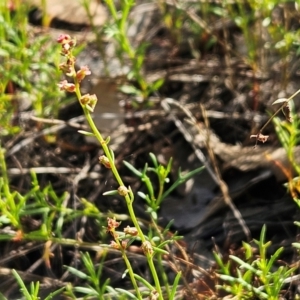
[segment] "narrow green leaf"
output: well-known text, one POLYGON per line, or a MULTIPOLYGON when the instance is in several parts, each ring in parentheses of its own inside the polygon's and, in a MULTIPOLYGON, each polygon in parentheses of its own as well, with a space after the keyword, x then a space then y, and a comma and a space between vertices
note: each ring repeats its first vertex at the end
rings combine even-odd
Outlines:
POLYGON ((157 254, 158 253, 168 255, 169 255, 169 252, 163 249, 157 247, 153 247, 153 248, 157 254))
POLYGON ((112 190, 110 191, 104 192, 103 195, 106 196, 110 195, 114 195, 118 194, 118 191, 116 190, 112 190))
POLYGON ((138 299, 135 295, 128 291, 121 288, 116 288, 114 289, 122 295, 125 295, 129 297, 131 298, 129 299, 134 299, 138 300, 138 299))
POLYGON ((240 268, 244 268, 245 269, 250 270, 254 273, 257 274, 258 270, 257 270, 249 264, 245 262, 241 259, 235 256, 231 255, 229 255, 230 259, 231 259, 236 262, 240 265, 240 268))
POLYGON ((89 288, 83 287, 74 287, 73 290, 77 292, 79 292, 85 294, 89 296, 95 296, 95 297, 99 296, 97 291, 90 287, 89 288))
POLYGON ((86 136, 93 136, 94 138, 95 135, 93 133, 82 130, 78 130, 78 132, 86 136))
POLYGON ((90 277, 87 274, 73 267, 69 266, 65 266, 69 272, 82 279, 87 279, 90 277))
POLYGON ((123 162, 128 169, 133 172, 136 176, 141 177, 142 177, 143 174, 139 171, 132 165, 126 161, 124 160, 123 162))
POLYGON ((181 273, 182 275, 181 271, 179 272, 178 272, 174 280, 174 281, 171 292, 170 297, 170 299, 175 299, 175 295, 178 287, 179 281, 181 277, 181 273))
POLYGON ((142 277, 137 274, 134 274, 134 277, 146 287, 147 287, 150 291, 155 290, 155 286, 154 288, 146 279, 142 277))
MULTIPOLYGON (((142 199, 146 200, 147 196, 147 195, 140 191, 137 192, 137 193, 142 199)), ((1 221, 1 216, 0 218, 0 223, 1 221)))
POLYGON ((65 289, 65 287, 63 287, 55 291, 50 293, 45 299, 46 300, 50 300, 54 297, 62 293, 65 289))
POLYGON ((120 87, 120 91, 124 93, 125 94, 141 95, 139 94, 141 93, 139 89, 138 89, 132 85, 124 85, 120 87))
POLYGON ((23 294, 26 299, 27 300, 32 300, 32 298, 27 289, 24 283, 24 282, 20 276, 14 268, 12 271, 12 272, 18 283, 21 288, 21 290, 23 294))
POLYGON ((280 247, 271 257, 267 264, 267 271, 270 271, 273 266, 275 262, 279 257, 282 252, 283 252, 284 248, 282 247, 280 247))
POLYGON ((158 166, 158 162, 156 156, 154 154, 150 152, 149 155, 151 159, 153 164, 155 167, 156 169, 158 166))

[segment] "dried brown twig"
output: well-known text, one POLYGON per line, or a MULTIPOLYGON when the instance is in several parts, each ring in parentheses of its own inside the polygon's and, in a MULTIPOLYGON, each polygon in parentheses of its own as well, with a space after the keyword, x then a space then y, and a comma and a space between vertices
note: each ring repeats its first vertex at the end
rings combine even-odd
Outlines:
MULTIPOLYGON (((207 135, 206 142, 206 147, 208 151, 209 156, 214 168, 214 169, 223 198, 225 202, 229 207, 240 225, 244 233, 248 240, 251 240, 251 235, 250 231, 243 218, 241 214, 233 202, 229 194, 229 190, 227 184, 222 180, 220 171, 218 167, 214 152, 213 151, 211 146, 210 143, 209 135, 207 135)), ((202 115, 204 119, 204 123, 207 129, 210 127, 208 118, 206 114, 206 111, 203 105, 200 105, 202 115)))
POLYGON ((287 121, 292 123, 292 119, 290 113, 290 107, 289 103, 294 97, 300 93, 300 89, 293 94, 293 95, 288 98, 280 98, 273 102, 272 105, 282 103, 280 107, 275 111, 265 124, 264 124, 256 135, 251 135, 250 138, 256 138, 256 142, 254 148, 256 148, 258 141, 265 143, 267 140, 269 136, 267 135, 263 135, 262 133, 263 131, 267 126, 281 110, 285 116, 287 121))

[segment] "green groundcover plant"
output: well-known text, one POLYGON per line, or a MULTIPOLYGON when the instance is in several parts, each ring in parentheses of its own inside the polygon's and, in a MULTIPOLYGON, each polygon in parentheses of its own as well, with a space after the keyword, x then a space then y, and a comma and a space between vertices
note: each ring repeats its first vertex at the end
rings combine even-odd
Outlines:
MULTIPOLYGON (((75 93, 83 110, 85 116, 91 128, 92 132, 80 131, 84 135, 96 137, 105 154, 99 157, 99 162, 107 168, 111 170, 120 187, 116 190, 106 192, 105 195, 119 194, 124 197, 130 218, 134 226, 124 228, 124 234, 120 234, 117 229, 121 224, 112 218, 108 218, 107 232, 111 234, 114 240, 111 245, 115 249, 120 250, 127 268, 126 271, 129 275, 136 293, 135 297, 141 300, 143 296, 138 286, 138 281, 150 290, 148 292, 150 298, 164 299, 161 283, 158 274, 158 270, 154 263, 154 258, 169 253, 164 249, 167 244, 172 242, 172 240, 162 240, 158 234, 150 239, 143 233, 133 208, 134 194, 130 187, 125 186, 115 164, 113 151, 109 147, 109 138, 104 139, 95 125, 91 115, 96 105, 97 101, 96 95, 82 95, 80 91, 80 82, 90 73, 89 68, 85 66, 76 71, 75 66, 75 58, 72 51, 77 42, 68 35, 63 35, 58 38, 58 42, 62 45, 62 54, 65 58, 65 62, 60 64, 60 68, 67 76, 72 78, 74 83, 70 83, 66 79, 59 84, 61 90, 75 93), (127 247, 136 239, 140 240, 142 249, 147 260, 149 268, 153 278, 154 286, 135 273, 126 254, 127 247)), ((152 221, 158 229, 158 222, 157 212, 163 199, 175 188, 203 169, 202 167, 184 176, 179 173, 179 179, 166 191, 164 191, 164 184, 169 181, 168 176, 171 170, 172 161, 171 159, 166 167, 159 164, 155 156, 150 154, 154 168, 149 168, 147 164, 142 172, 137 170, 133 166, 126 162, 127 167, 133 171, 145 184, 149 194, 144 194, 140 193, 140 195, 146 202, 148 206, 152 221), (156 196, 153 188, 152 183, 147 175, 148 171, 153 172, 157 175, 159 186, 158 193, 156 196)), ((173 299, 182 273, 178 272, 172 285, 166 292, 168 299, 173 299)), ((161 262, 161 257, 157 259, 161 262)))
POLYGON ((56 67, 60 58, 59 49, 49 36, 45 35, 33 36, 33 34, 28 34, 29 29, 28 16, 30 6, 13 1, 8 1, 0 0, 0 21, 1 25, 0 32, 0 71, 1 75, 0 80, 0 136, 5 136, 11 134, 15 134, 21 130, 19 124, 13 124, 12 120, 16 112, 21 107, 31 106, 37 116, 49 117, 57 114, 62 93, 54 86, 61 76, 56 67))
MULTIPOLYGON (((123 277, 129 277, 133 289, 128 290, 111 287, 109 280, 102 282, 100 278, 103 271, 104 253, 99 264, 95 265, 89 252, 80 252, 80 258, 85 269, 79 270, 71 266, 65 266, 70 273, 86 282, 85 286, 74 286, 68 284, 47 295, 44 299, 51 299, 62 293, 73 299, 79 299, 78 295, 83 295, 84 299, 175 299, 183 276, 180 269, 175 270, 174 280, 170 283, 164 268, 164 256, 170 255, 170 245, 181 238, 175 234, 170 238, 169 232, 170 224, 161 230, 158 225, 158 210, 163 200, 179 185, 201 171, 202 167, 187 174, 178 173, 178 178, 171 187, 166 189, 172 165, 171 159, 166 166, 161 165, 154 154, 150 153, 150 162, 140 171, 127 162, 123 162, 145 185, 147 192, 133 192, 129 186, 125 186, 116 166, 113 152, 109 147, 109 138, 104 138, 95 125, 91 115, 98 100, 95 95, 81 94, 80 86, 83 79, 91 73, 87 66, 76 69, 74 51, 77 41, 68 35, 61 35, 58 39, 58 46, 53 44, 49 38, 42 35, 34 38, 28 35, 28 6, 18 4, 14 10, 4 0, 0 2, 1 15, 0 38, 1 83, 0 90, 0 136, 16 134, 21 127, 10 125, 14 112, 13 98, 16 90, 25 93, 25 97, 30 96, 35 113, 45 117, 55 115, 60 104, 56 99, 61 99, 62 91, 74 93, 81 106, 91 131, 80 131, 84 135, 96 137, 103 150, 103 154, 99 158, 99 163, 111 170, 119 186, 117 190, 107 191, 105 195, 120 194, 127 206, 129 216, 133 225, 123 228, 118 216, 102 214, 96 206, 85 199, 81 199, 82 210, 64 206, 68 194, 57 195, 52 186, 40 187, 36 174, 31 174, 32 187, 26 194, 11 190, 5 162, 5 150, 0 148, 0 165, 1 169, 0 186, 0 224, 1 228, 10 227, 11 231, 0 233, 0 241, 14 241, 27 240, 45 243, 43 258, 47 263, 51 257, 51 245, 56 243, 65 246, 78 246, 78 240, 62 238, 63 225, 81 216, 93 217, 100 223, 99 230, 103 234, 108 233, 112 238, 111 244, 89 245, 95 247, 100 246, 108 251, 112 249, 120 252, 126 266, 123 277), (146 259, 152 278, 150 283, 135 271, 126 250, 134 243, 139 245, 146 259), (149 232, 145 232, 135 214, 133 205, 136 193, 145 201, 151 221, 149 232), (42 225, 37 231, 25 232, 20 218, 33 215, 42 216, 42 225), (158 192, 154 188, 150 175, 155 174, 158 184, 158 192), (60 92, 56 85, 61 75, 61 70, 68 79, 59 83, 60 92), (59 63, 61 53, 65 61, 59 63)), ((226 263, 219 252, 214 253, 219 268, 216 273, 218 283, 216 289, 224 291, 236 299, 280 299, 286 286, 293 280, 296 269, 287 265, 281 266, 278 262, 283 251, 282 246, 270 256, 266 253, 271 244, 266 239, 266 227, 263 226, 259 240, 254 240, 253 244, 243 243, 244 256, 231 255, 226 263)), ((291 52, 299 53, 299 30, 289 30, 287 24, 276 23, 272 22, 272 13, 275 7, 280 5, 280 1, 249 1, 248 7, 239 1, 235 4, 225 0, 222 4, 210 3, 201 4, 200 10, 204 20, 217 16, 229 18, 239 27, 247 43, 246 61, 256 72, 262 58, 271 47, 286 63, 291 52), (266 29, 271 39, 265 46, 258 51, 263 42, 257 32, 261 32, 266 29), (253 24, 258 24, 259 31, 248 31, 253 24)), ((164 82, 162 78, 153 83, 146 82, 142 69, 145 58, 147 45, 142 43, 138 49, 134 49, 127 35, 129 13, 135 4, 132 0, 122 1, 118 12, 116 2, 105 0, 112 18, 104 30, 107 35, 114 38, 118 46, 117 53, 121 61, 125 55, 131 61, 132 69, 127 78, 138 85, 126 85, 121 88, 123 92, 135 95, 145 100, 153 92, 157 91, 164 82)), ((287 187, 295 202, 300 206, 299 194, 299 169, 294 156, 294 147, 299 144, 299 120, 294 111, 293 101, 299 90, 290 97, 278 99, 272 104, 281 106, 258 133, 252 136, 257 142, 266 142, 269 137, 262 132, 272 119, 280 141, 287 153, 288 159, 296 171, 298 177, 294 177, 286 171, 288 181, 287 187), (281 111, 287 120, 282 121, 278 116, 281 111)), ((176 41, 180 40, 180 29, 187 22, 197 34, 210 32, 191 14, 185 14, 185 3, 178 1, 176 8, 172 10, 162 1, 158 1, 166 26, 172 30, 172 35, 176 41)), ((39 282, 33 282, 27 287, 17 271, 13 270, 13 274, 25 299, 41 299, 39 282)), ((283 73, 284 81, 289 80, 286 68, 283 73)), ((293 243, 294 249, 300 249, 299 243, 293 243)), ((216 43, 216 38, 212 37, 209 44, 216 43)), ((195 57, 200 57, 199 53, 193 52, 195 57)))
MULTIPOLYGON (((154 232, 150 235, 144 234, 135 215, 133 208, 134 194, 130 187, 125 186, 114 163, 114 155, 109 146, 109 138, 104 139, 94 124, 91 114, 98 100, 95 95, 81 95, 80 88, 80 83, 90 72, 88 67, 82 67, 78 70, 75 69, 75 58, 71 52, 77 42, 68 35, 63 35, 58 38, 65 61, 60 64, 60 68, 74 82, 63 81, 59 83, 60 89, 66 91, 75 93, 80 103, 91 128, 92 132, 81 131, 82 134, 96 136, 105 154, 99 157, 99 162, 112 171, 119 185, 119 189, 104 193, 107 195, 118 194, 124 197, 133 226, 124 228, 123 232, 117 230, 121 223, 114 218, 108 217, 106 230, 113 238, 112 243, 108 246, 121 252, 126 268, 124 276, 129 276, 135 291, 111 288, 108 281, 100 283, 99 278, 102 271, 101 263, 96 270, 88 253, 82 253, 82 259, 87 272, 80 271, 72 267, 67 267, 71 273, 89 282, 88 287, 76 287, 66 286, 49 295, 46 299, 50 299, 63 291, 70 297, 76 299, 75 293, 80 293, 100 299, 122 298, 142 299, 146 296, 157 299, 174 299, 181 275, 179 271, 172 285, 168 285, 167 281, 159 279, 158 270, 164 271, 159 265, 155 265, 154 258, 162 264, 162 255, 169 254, 165 246, 179 238, 175 236, 171 239, 164 240, 164 232, 154 232), (135 273, 126 253, 126 248, 135 241, 139 240, 153 278, 154 285, 135 273)), ((270 243, 265 241, 266 227, 264 226, 259 240, 253 240, 258 248, 258 256, 254 256, 253 247, 247 243, 243 243, 246 257, 242 258, 233 255, 229 256, 230 260, 225 264, 220 255, 215 252, 215 258, 220 267, 218 279, 224 283, 216 286, 217 289, 222 289, 239 299, 251 299, 255 296, 261 299, 278 299, 284 287, 290 279, 295 269, 287 266, 275 266, 284 247, 279 248, 268 260, 267 253, 270 243), (232 264, 236 265, 235 275, 232 274, 232 264)), ((32 191, 25 197, 9 190, 9 184, 7 176, 3 176, 1 183, 1 209, 3 213, 1 217, 2 223, 9 223, 19 230, 19 238, 45 240, 51 240, 57 242, 63 242, 59 238, 55 239, 51 238, 53 230, 58 237, 65 213, 76 216, 77 212, 61 210, 61 218, 56 222, 49 216, 50 207, 45 203, 32 207, 25 204, 28 197, 37 192, 36 197, 41 193, 33 173, 34 185, 32 191), (20 219, 23 214, 33 214, 38 212, 45 214, 44 224, 39 232, 23 234, 20 219), (58 224, 53 228, 53 224, 58 224)), ((185 175, 179 174, 179 178, 168 190, 164 191, 164 184, 168 181, 168 177, 172 164, 171 159, 166 168, 158 163, 155 155, 149 154, 154 168, 150 167, 146 164, 143 171, 138 170, 125 161, 126 166, 145 183, 148 193, 140 193, 141 197, 146 201, 151 219, 157 229, 157 211, 164 198, 177 186, 202 170, 201 168, 185 175), (147 173, 154 172, 157 176, 159 184, 158 194, 156 194, 147 173)), ((291 151, 297 142, 297 134, 298 122, 297 118, 292 112, 292 100, 300 90, 289 98, 276 100, 273 104, 280 104, 280 108, 272 116, 269 121, 274 120, 281 141, 289 154, 291 151), (284 111, 287 121, 295 128, 284 125, 275 118, 280 111, 284 111)), ((38 299, 39 283, 32 283, 28 290, 20 276, 13 270, 13 274, 16 278, 26 299, 38 299)), ((251 136, 256 138, 256 142, 265 142, 268 137, 262 134, 264 125, 257 135, 251 136)), ((65 196, 58 198, 49 187, 43 192, 47 193, 51 192, 57 204, 62 203, 65 196)), ((6 174, 5 163, 2 149, 1 161, 2 173, 6 174)), ((292 154, 288 158, 294 162, 292 154)), ((95 207, 93 213, 99 213, 95 207)), ((293 245, 298 248, 298 243, 293 245)), ((300 201, 295 197, 295 201, 300 201)))

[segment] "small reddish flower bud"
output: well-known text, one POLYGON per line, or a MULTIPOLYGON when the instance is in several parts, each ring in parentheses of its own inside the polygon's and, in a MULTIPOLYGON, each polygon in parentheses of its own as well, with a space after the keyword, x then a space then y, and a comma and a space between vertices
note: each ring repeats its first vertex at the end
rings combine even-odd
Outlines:
POLYGON ((149 241, 145 241, 142 245, 142 249, 145 255, 149 254, 152 255, 153 253, 153 249, 151 243, 149 241))
POLYGON ((63 34, 58 37, 57 42, 61 44, 62 46, 62 55, 69 56, 70 53, 71 55, 71 51, 70 51, 76 44, 76 40, 71 38, 70 36, 66 34, 63 34))
POLYGON ((74 92, 75 90, 75 85, 72 83, 68 83, 68 81, 66 80, 62 80, 64 81, 61 81, 58 85, 60 89, 60 90, 70 92, 74 92))
POLYGON ((66 63, 71 66, 74 66, 76 61, 76 57, 72 56, 70 58, 69 56, 66 63))
POLYGON ((71 39, 72 38, 68 35, 66 34, 62 34, 57 38, 57 42, 62 44, 65 43, 69 42, 71 39))
POLYGON ((123 249, 126 249, 127 247, 128 242, 126 240, 122 240, 121 244, 123 249))
POLYGON ((132 236, 137 236, 138 234, 138 232, 136 228, 135 227, 131 227, 127 226, 128 227, 124 228, 124 233, 132 236))
POLYGON ((110 246, 111 248, 119 250, 120 248, 118 244, 114 241, 111 241, 110 246))
POLYGON ((84 76, 91 75, 91 72, 87 66, 83 66, 78 72, 77 70, 76 77, 79 83, 80 82, 86 77, 84 76))
POLYGON ((107 218, 108 225, 107 230, 108 231, 110 231, 108 232, 114 231, 118 226, 119 228, 120 222, 117 222, 115 219, 111 218, 107 218))
POLYGON ((99 162, 107 168, 110 169, 111 167, 109 160, 106 156, 103 155, 99 157, 99 162))
POLYGON ((125 186, 120 186, 118 189, 118 193, 122 196, 126 196, 127 195, 129 191, 128 190, 125 186))
POLYGON ((71 68, 72 70, 71 66, 66 63, 62 63, 60 64, 59 65, 59 69, 64 73, 71 73, 71 68))

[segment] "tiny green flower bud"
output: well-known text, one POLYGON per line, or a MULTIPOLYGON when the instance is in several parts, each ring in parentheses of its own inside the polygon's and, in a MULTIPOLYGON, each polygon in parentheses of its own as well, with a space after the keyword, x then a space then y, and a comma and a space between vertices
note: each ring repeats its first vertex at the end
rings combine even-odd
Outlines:
POLYGON ((126 196, 127 195, 129 191, 128 190, 125 186, 120 186, 118 189, 118 193, 122 196, 126 196))
POLYGON ((152 255, 153 253, 153 248, 150 242, 149 241, 145 241, 142 245, 142 249, 145 255, 149 254, 152 255))
POLYGON ((83 105, 87 105, 88 104, 90 99, 89 98, 90 95, 88 94, 86 94, 82 96, 80 100, 80 103, 83 105))
POLYGON ((82 96, 80 100, 80 103, 85 106, 91 111, 93 112, 94 109, 96 105, 97 101, 98 100, 96 95, 95 94, 91 95, 90 94, 86 94, 82 96))
POLYGON ((90 95, 90 99, 89 106, 90 106, 93 111, 96 105, 98 100, 96 95, 94 94, 92 95, 90 95))
POLYGON ((107 168, 110 169, 111 167, 109 160, 105 155, 103 155, 99 157, 99 162, 107 168))

